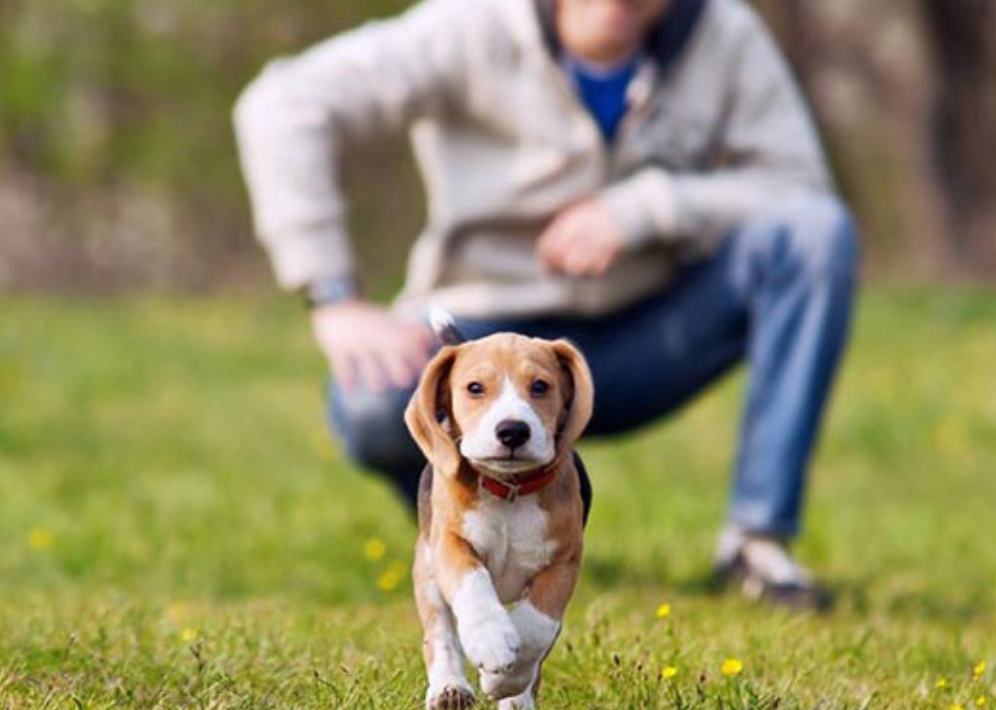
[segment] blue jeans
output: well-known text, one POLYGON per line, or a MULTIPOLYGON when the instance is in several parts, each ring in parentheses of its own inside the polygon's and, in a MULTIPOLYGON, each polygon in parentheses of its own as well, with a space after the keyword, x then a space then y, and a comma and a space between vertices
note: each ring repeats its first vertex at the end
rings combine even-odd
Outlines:
MULTIPOLYGON (((655 421, 675 410, 744 358, 750 371, 736 460, 729 521, 753 532, 789 537, 798 533, 806 474, 827 398, 847 337, 855 287, 858 256, 854 225, 843 205, 830 197, 810 195, 787 202, 729 235, 715 253, 682 269, 666 289, 639 303, 599 318, 551 317, 534 320, 459 320, 459 328, 471 339, 504 330, 545 338, 568 337, 584 352, 593 373, 596 395, 594 415, 586 435, 603 435, 627 431, 655 421)), ((409 501, 413 501, 424 459, 408 435, 401 416, 411 390, 395 390, 383 394, 341 389, 332 383, 330 419, 353 459, 390 477, 409 501)))

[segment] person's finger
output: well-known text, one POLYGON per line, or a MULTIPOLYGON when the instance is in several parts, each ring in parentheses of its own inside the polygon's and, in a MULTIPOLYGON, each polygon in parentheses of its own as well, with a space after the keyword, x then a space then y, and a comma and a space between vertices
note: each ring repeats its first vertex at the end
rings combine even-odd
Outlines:
POLYGON ((386 388, 387 384, 387 379, 380 366, 379 359, 376 355, 374 350, 365 350, 354 355, 352 359, 355 366, 358 372, 358 379, 366 388, 375 393, 383 392, 386 388))
POLYGON ((400 353, 406 364, 413 374, 413 379, 418 377, 430 358, 431 346, 431 342, 423 342, 412 339, 407 342, 400 353))
POLYGON ((357 373, 350 358, 343 354, 326 348, 324 352, 328 364, 335 378, 343 387, 348 389, 353 387, 356 383, 357 373))
POLYGON ((546 244, 544 262, 553 271, 566 271, 569 256, 573 247, 574 237, 574 226, 569 219, 561 219, 552 227, 546 244))
POLYGON ((377 353, 381 370, 392 384, 399 387, 407 387, 412 385, 427 361, 432 335, 428 328, 420 324, 398 322, 396 327, 380 332, 379 337, 372 344, 377 353))
POLYGON ((600 254, 598 258, 594 260, 589 268, 589 274, 593 276, 601 276, 606 273, 614 259, 608 252, 600 254))
POLYGON ((384 349, 378 352, 379 363, 382 370, 387 376, 392 385, 401 388, 412 386, 415 374, 403 350, 384 349))
POLYGON ((565 274, 569 276, 579 276, 582 266, 582 262, 575 256, 572 255, 565 258, 560 270, 565 274))
POLYGON ((605 273, 614 260, 614 252, 611 247, 603 242, 599 241, 597 245, 591 250, 586 268, 586 274, 590 276, 599 276, 605 273))
POLYGON ((583 241, 583 253, 586 273, 591 273, 605 257, 606 246, 599 235, 587 232, 583 241))
POLYGON ((565 240, 568 236, 571 226, 570 221, 566 216, 561 216, 554 219, 547 227, 541 236, 539 244, 540 250, 545 259, 553 260, 557 258, 565 240))
POLYGON ((570 248, 565 250, 564 263, 564 270, 571 275, 576 276, 585 275, 589 270, 594 260, 593 246, 583 235, 578 234, 570 248))
POLYGON ((536 254, 542 264, 549 268, 555 268, 556 262, 556 254, 553 246, 556 236, 552 226, 542 233, 537 243, 536 254))
POLYGON ((422 354, 427 356, 435 338, 431 328, 421 323, 417 324, 412 324, 407 331, 407 340, 411 343, 413 348, 417 349, 422 354))
POLYGON ((586 258, 580 258, 574 260, 568 264, 565 270, 570 276, 576 277, 580 277, 589 275, 591 270, 590 263, 586 258))

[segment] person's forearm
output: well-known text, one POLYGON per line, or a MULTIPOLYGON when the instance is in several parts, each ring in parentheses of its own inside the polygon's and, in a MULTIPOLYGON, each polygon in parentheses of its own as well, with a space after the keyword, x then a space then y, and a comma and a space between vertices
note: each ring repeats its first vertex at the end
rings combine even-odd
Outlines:
POLYGON ((335 167, 341 147, 363 137, 400 129, 452 93, 462 70, 459 43, 460 22, 472 19, 454 0, 428 0, 398 17, 376 22, 325 41, 296 56, 272 62, 243 93, 235 107, 234 120, 241 163, 252 202, 256 232, 272 259, 279 283, 287 289, 298 289, 316 280, 351 276, 355 266, 346 232, 344 203, 335 167))
POLYGON ((697 235, 701 240, 715 241, 784 200, 801 192, 829 192, 834 188, 828 174, 819 165, 800 163, 777 168, 753 167, 723 170, 700 174, 682 174, 673 177, 672 186, 675 207, 674 232, 680 235, 697 235))
POLYGON ((235 112, 235 127, 243 173, 250 195, 256 232, 270 258, 280 285, 288 289, 299 289, 316 280, 347 277, 353 272, 353 261, 344 229, 342 196, 336 181, 332 158, 335 138, 326 125, 327 120, 318 110, 310 110, 283 84, 294 79, 282 75, 280 67, 266 71, 250 85, 239 99, 235 112))
POLYGON ((723 169, 698 173, 672 173, 657 167, 646 168, 606 190, 604 197, 628 244, 632 247, 654 242, 710 241, 727 233, 759 213, 774 202, 799 190, 825 191, 832 189, 829 177, 818 162, 801 161, 797 164, 774 167, 753 166, 723 169))

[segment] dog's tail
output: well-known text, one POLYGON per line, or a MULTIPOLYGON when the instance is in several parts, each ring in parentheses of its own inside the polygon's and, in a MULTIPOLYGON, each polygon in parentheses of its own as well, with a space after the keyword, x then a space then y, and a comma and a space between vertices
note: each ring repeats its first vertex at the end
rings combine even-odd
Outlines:
POLYGON ((466 341, 465 336, 459 331, 451 314, 445 310, 436 306, 430 307, 429 318, 430 326, 433 332, 441 343, 445 345, 458 345, 466 341))

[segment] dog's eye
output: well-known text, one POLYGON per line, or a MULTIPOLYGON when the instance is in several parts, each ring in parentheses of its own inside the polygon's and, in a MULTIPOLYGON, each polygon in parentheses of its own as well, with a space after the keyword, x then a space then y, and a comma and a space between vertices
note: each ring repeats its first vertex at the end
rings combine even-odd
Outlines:
POLYGON ((546 381, 541 379, 537 379, 532 383, 531 388, 531 393, 534 395, 542 395, 547 393, 549 389, 549 385, 546 381))
POLYGON ((484 394, 484 386, 480 383, 475 381, 468 384, 466 388, 468 392, 472 395, 477 396, 484 394))

